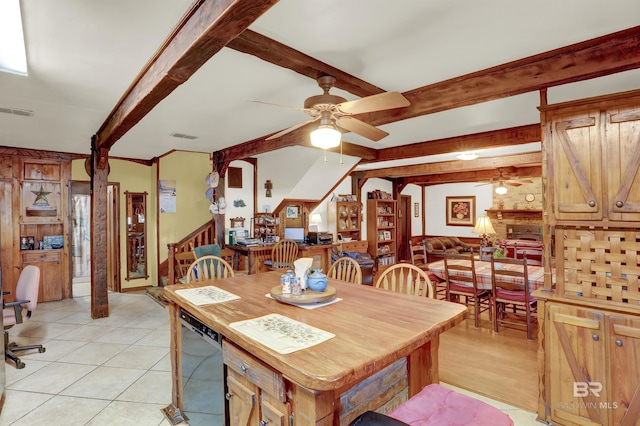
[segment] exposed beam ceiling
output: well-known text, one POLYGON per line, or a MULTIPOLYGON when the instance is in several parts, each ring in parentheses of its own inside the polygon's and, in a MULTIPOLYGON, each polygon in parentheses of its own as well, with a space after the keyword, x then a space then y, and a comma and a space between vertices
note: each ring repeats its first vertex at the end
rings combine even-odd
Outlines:
POLYGON ((195 3, 161 47, 143 69, 109 115, 96 134, 96 148, 111 148, 119 139, 174 90, 181 84, 188 80, 198 69, 227 44, 245 30, 258 18, 279 0, 221 0, 195 3))
POLYGON ((469 172, 507 167, 514 167, 537 166, 541 164, 542 156, 541 152, 536 152, 532 153, 518 154, 508 156, 481 158, 471 161, 464 161, 460 160, 452 161, 386 168, 377 169, 365 171, 362 176, 365 178, 398 178, 410 176, 419 176, 440 174, 469 172))
MULTIPOLYGON (((447 173, 431 174, 427 174, 419 176, 412 176, 400 179, 401 185, 413 184, 425 186, 453 183, 466 182, 479 182, 496 180, 500 177, 498 169, 486 170, 469 171, 461 173, 453 170, 447 173)), ((515 167, 510 170, 509 176, 516 176, 520 178, 541 177, 542 166, 529 166, 527 167, 515 167)), ((504 179, 508 179, 506 174, 504 179)))
MULTIPOLYGON (((403 93, 411 103, 410 107, 358 115, 359 119, 377 126, 423 115, 517 95, 563 84, 580 81, 633 69, 640 68, 640 27, 634 27, 629 29, 571 45, 430 85, 425 86, 403 93)), ((226 159, 232 160, 267 152, 284 147, 301 144, 305 144, 311 125, 307 125, 280 138, 264 143, 263 141, 268 135, 222 150, 226 159)), ((278 65, 288 68, 299 68, 298 57, 296 62, 278 61, 278 65)))

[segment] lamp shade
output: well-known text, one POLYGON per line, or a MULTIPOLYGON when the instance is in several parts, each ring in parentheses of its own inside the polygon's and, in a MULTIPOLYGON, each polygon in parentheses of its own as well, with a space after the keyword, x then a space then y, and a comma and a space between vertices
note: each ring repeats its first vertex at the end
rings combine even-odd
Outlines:
POLYGON ((323 149, 327 149, 335 147, 339 145, 341 137, 341 133, 332 126, 330 125, 320 125, 318 128, 310 133, 311 144, 316 147, 323 149))
POLYGON ((501 181, 497 187, 496 186, 495 192, 500 195, 503 195, 507 193, 507 189, 503 184, 501 181))
POLYGON ((310 216, 310 222, 313 223, 322 223, 322 218, 320 214, 321 213, 312 213, 310 216))
POLYGON ((473 152, 464 152, 457 155, 456 156, 457 159, 465 161, 468 161, 477 159, 479 156, 477 153, 473 152))
POLYGON ((496 233, 493 227, 489 217, 485 214, 478 217, 473 232, 481 235, 494 234, 496 233))

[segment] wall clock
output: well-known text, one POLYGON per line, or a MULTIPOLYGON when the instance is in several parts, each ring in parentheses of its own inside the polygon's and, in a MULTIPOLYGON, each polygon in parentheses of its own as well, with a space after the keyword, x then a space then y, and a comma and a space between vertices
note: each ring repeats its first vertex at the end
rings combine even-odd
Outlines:
POLYGON ((531 202, 534 201, 535 197, 534 194, 530 193, 528 193, 527 195, 526 193, 525 199, 527 202, 531 202))

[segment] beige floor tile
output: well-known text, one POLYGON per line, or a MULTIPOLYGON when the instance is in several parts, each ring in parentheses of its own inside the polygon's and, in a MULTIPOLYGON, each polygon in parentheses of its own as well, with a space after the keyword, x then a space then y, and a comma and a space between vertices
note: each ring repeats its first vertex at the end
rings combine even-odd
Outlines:
POLYGON ((80 426, 84 425, 94 417, 108 405, 109 401, 103 400, 62 396, 55 396, 44 403, 34 410, 17 421, 12 426, 60 425, 71 426, 80 426))
POLYGON ((54 322, 52 323, 46 323, 36 328, 32 329, 27 329, 21 330, 17 336, 38 338, 45 339, 52 339, 73 331, 79 327, 78 325, 74 324, 66 324, 54 322))
POLYGON ((37 309, 33 311, 31 319, 28 321, 47 322, 60 321, 60 320, 73 314, 72 312, 56 310, 41 310, 37 309))
POLYGON ((96 366, 104 364, 118 354, 128 348, 129 345, 121 344, 90 342, 85 345, 70 353, 60 358, 60 362, 68 363, 93 365, 96 366))
POLYGON ((5 400, 0 417, 0 426, 6 426, 10 425, 36 408, 48 400, 53 397, 53 395, 47 394, 9 390, 5 391, 5 400))
POLYGON ((544 423, 536 422, 537 413, 533 413, 519 409, 515 409, 511 410, 503 410, 514 422, 514 426, 539 426, 544 423))
POLYGON ((171 372, 150 371, 145 374, 133 384, 124 392, 115 399, 121 401, 161 404, 165 406, 171 402, 171 372))
POLYGON ((145 328, 154 330, 160 327, 164 326, 169 323, 168 314, 166 318, 162 317, 152 316, 146 316, 142 317, 137 321, 133 321, 122 325, 123 327, 138 328, 145 328))
POLYGON ((32 360, 26 361, 25 359, 25 367, 21 369, 16 368, 13 363, 5 362, 5 367, 6 379, 5 386, 8 387, 13 384, 17 382, 34 373, 40 369, 45 367, 51 364, 51 362, 43 360, 32 360))
POLYGON ((25 361, 27 360, 52 361, 56 361, 68 354, 87 344, 87 342, 79 342, 68 340, 51 339, 44 342, 38 341, 46 348, 45 352, 41 353, 37 351, 29 351, 29 353, 24 353, 19 356, 25 361))
POLYGON ((7 389, 56 394, 87 374, 95 368, 95 366, 75 364, 58 363, 52 363, 39 369, 33 373, 7 387, 7 389))
POLYGON ((105 367, 103 366, 95 369, 62 391, 61 390, 60 395, 102 399, 113 400, 146 372, 146 370, 105 367))
POLYGON ((66 333, 57 337, 59 339, 65 339, 77 341, 85 341, 90 342, 94 341, 103 335, 111 332, 117 330, 117 327, 98 324, 92 322, 87 324, 79 326, 74 330, 72 332, 66 333))
POLYGON ((109 343, 132 344, 134 343, 139 344, 139 341, 152 332, 148 329, 138 328, 124 328, 120 327, 102 336, 95 340, 97 342, 109 343))
POLYGON ((60 319, 56 322, 82 325, 87 324, 93 321, 91 317, 89 312, 73 312, 71 313, 67 312, 67 316, 60 319))
POLYGON ((155 347, 151 346, 143 346, 131 345, 105 363, 105 366, 128 368, 150 369, 152 367, 169 352, 168 348, 155 347))
POLYGON ((166 406, 159 404, 149 404, 119 401, 114 401, 103 410, 86 425, 91 426, 110 426, 114 425, 123 426, 160 425, 164 418, 161 409, 166 406))
POLYGON ((150 369, 150 370, 155 371, 171 371, 171 359, 170 354, 167 354, 150 369))
POLYGON ((144 346, 155 346, 169 348, 170 342, 170 331, 169 327, 161 327, 154 330, 139 340, 134 344, 144 346))

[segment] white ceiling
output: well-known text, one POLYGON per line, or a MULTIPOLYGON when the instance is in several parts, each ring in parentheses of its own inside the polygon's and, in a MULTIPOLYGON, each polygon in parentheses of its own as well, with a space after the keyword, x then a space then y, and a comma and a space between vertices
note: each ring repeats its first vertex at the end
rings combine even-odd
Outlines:
MULTIPOLYGON (((249 28, 388 91, 405 91, 638 25, 640 1, 620 0, 610 3, 592 0, 540 0, 534 3, 509 0, 429 0, 281 0, 249 28)), ((192 3, 188 0, 83 0, 21 1, 29 71, 29 77, 0 73, 0 107, 33 110, 34 118, 0 113, 0 145, 88 154, 92 138, 129 85, 166 38, 192 3)), ((110 156, 149 159, 175 149, 211 152, 277 131, 309 118, 298 110, 253 103, 246 100, 258 100, 300 107, 306 97, 322 93, 314 80, 225 47, 111 148, 110 156), (199 136, 196 140, 176 139, 169 135, 175 132, 199 136)), ((539 120, 537 92, 380 126, 391 134, 376 144, 353 134, 346 134, 343 140, 371 147, 380 148, 535 123, 539 120)), ((640 88, 640 70, 550 89, 548 101, 552 102, 640 88)), ((355 96, 334 88, 331 92, 352 100, 355 96)))

